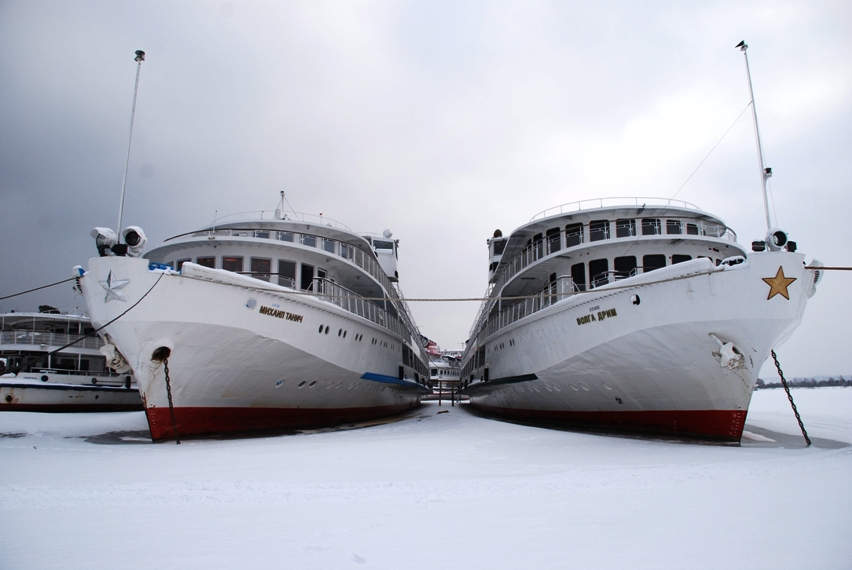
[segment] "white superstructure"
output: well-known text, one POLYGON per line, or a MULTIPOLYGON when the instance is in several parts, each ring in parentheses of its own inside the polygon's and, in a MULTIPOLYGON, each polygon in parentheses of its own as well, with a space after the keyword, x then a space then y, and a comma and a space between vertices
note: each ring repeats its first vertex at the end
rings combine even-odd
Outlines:
POLYGON ((473 406, 513 418, 556 422, 623 431, 644 431, 739 441, 757 374, 772 349, 784 341, 800 322, 807 300, 814 292, 820 272, 805 268, 804 257, 782 231, 774 229, 749 252, 736 242, 736 236, 720 219, 685 202, 662 199, 631 198, 576 202, 543 212, 505 238, 498 230, 488 242, 490 263, 488 293, 472 329, 462 364, 462 379, 473 406))
POLYGON ((206 227, 170 238, 142 258, 133 256, 131 242, 140 243, 132 234, 127 240, 129 256, 106 236, 101 257, 92 259, 80 281, 94 323, 105 328, 108 338, 137 374, 153 439, 173 436, 172 411, 179 435, 300 427, 346 422, 396 413, 418 405, 422 394, 429 393, 425 352, 408 310, 395 287, 397 243, 386 230, 382 236, 357 234, 332 219, 304 214, 283 214, 277 209, 274 214, 258 213, 220 219, 206 227))

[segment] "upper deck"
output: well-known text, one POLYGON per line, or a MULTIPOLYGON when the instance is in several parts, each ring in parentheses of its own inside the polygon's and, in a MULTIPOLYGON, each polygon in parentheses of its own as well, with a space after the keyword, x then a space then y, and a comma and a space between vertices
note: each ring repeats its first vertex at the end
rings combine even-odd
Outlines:
MULTIPOLYGON (((493 292, 504 292, 522 273, 526 278, 529 268, 538 267, 551 273, 565 264, 558 260, 606 257, 613 261, 604 268, 598 263, 589 268, 592 279, 576 280, 579 289, 593 288, 600 273, 617 272, 621 277, 697 257, 710 257, 717 263, 726 257, 745 252, 736 242, 736 235, 722 220, 686 202, 655 198, 610 198, 575 202, 555 207, 535 215, 530 222, 515 230, 508 238, 498 235, 488 240, 490 258, 489 277, 493 292), (635 261, 635 255, 643 254, 642 262, 635 261), (633 253, 634 263, 629 260, 628 252, 633 253), (646 264, 643 256, 652 256, 646 264), (659 255, 667 257, 663 262, 659 255)), ((579 277, 579 267, 574 274, 579 277)))

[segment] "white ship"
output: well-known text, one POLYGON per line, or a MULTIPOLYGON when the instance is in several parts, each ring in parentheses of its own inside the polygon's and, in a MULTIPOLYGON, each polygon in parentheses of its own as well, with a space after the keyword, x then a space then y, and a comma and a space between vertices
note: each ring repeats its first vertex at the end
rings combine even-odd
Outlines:
POLYGON ((94 231, 102 257, 92 258, 80 283, 93 320, 135 372, 138 379, 152 438, 337 424, 395 414, 419 405, 421 395, 429 393, 425 351, 407 308, 397 289, 397 242, 387 230, 382 236, 357 234, 330 218, 278 211, 244 215, 219 220, 200 230, 174 236, 140 258, 145 239, 141 229, 132 226, 124 231, 125 244, 117 244, 114 232, 101 228, 94 231))
POLYGON ((61 312, 53 307, 41 306, 39 312, 11 312, 0 315, 0 411, 71 412, 140 411, 142 407, 138 389, 132 375, 128 373, 117 374, 108 368, 106 357, 100 350, 105 344, 95 333, 88 316, 61 312))
POLYGON ((543 212, 505 238, 498 230, 488 242, 490 261, 488 293, 472 329, 461 366, 465 391, 474 407, 509 418, 569 424, 628 432, 648 432, 734 441, 740 439, 757 374, 772 349, 780 345, 800 323, 807 300, 813 295, 821 272, 809 269, 784 231, 773 228, 747 252, 722 220, 685 202, 663 199, 630 198, 575 202, 543 212))

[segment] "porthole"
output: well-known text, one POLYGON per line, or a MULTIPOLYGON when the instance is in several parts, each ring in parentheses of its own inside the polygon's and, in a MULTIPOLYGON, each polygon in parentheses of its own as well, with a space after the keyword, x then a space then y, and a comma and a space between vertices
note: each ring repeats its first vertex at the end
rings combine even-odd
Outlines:
POLYGON ((346 338, 347 334, 347 331, 344 331, 343 334, 343 338, 346 338))
POLYGON ((603 384, 604 388, 610 391, 611 391, 614 389, 605 382, 601 383, 603 384))
POLYGON ((42 382, 47 382, 49 379, 50 378, 46 375, 42 375, 40 378, 42 382))
POLYGON ((571 383, 569 385, 571 389, 575 391, 575 392, 579 391, 578 387, 575 384, 571 383))
POLYGON ((298 384, 298 388, 300 388, 304 386, 306 382, 307 381, 303 381, 298 384))
POLYGON ((323 327, 322 323, 319 327, 318 332, 321 333, 323 332, 324 325, 323 327))
POLYGON ((340 328, 338 332, 338 337, 342 337, 341 336, 343 332, 342 328, 341 330, 340 328))
POLYGON ((280 388, 283 384, 284 380, 282 379, 283 380, 278 380, 275 384, 275 388, 280 388))
POLYGON ((329 326, 325 326, 324 333, 327 335, 329 332, 330 328, 329 326))
POLYGON ((313 387, 317 382, 318 381, 313 381, 307 386, 309 387, 313 387))

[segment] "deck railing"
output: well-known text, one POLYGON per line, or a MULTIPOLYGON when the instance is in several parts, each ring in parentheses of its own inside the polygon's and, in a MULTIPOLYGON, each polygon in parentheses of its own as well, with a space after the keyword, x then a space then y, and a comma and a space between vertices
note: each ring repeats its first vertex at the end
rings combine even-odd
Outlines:
POLYGON ((102 339, 96 336, 89 336, 72 334, 32 331, 20 331, 12 330, 0 332, 0 344, 5 345, 29 345, 49 347, 51 348, 60 347, 75 341, 80 341, 73 344, 74 348, 98 349, 105 344, 102 339))
POLYGON ((315 292, 319 294, 319 298, 331 303, 349 312, 367 319, 385 328, 404 339, 407 339, 406 328, 401 320, 373 302, 342 286, 335 282, 322 278, 314 278, 312 287, 315 292))

